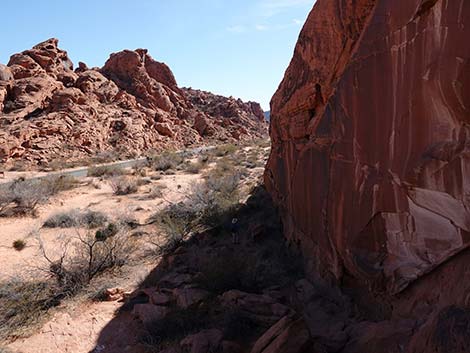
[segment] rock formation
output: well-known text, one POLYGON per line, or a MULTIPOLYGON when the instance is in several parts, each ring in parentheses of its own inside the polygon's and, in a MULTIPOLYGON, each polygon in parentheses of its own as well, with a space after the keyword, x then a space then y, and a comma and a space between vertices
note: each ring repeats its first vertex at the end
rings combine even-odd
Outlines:
POLYGON ((116 151, 122 156, 133 156, 149 149, 180 148, 191 145, 248 139, 263 136, 268 126, 259 117, 260 106, 253 103, 246 104, 230 99, 203 93, 210 102, 215 96, 221 110, 205 111, 203 106, 192 104, 196 91, 179 89, 172 72, 167 66, 152 59, 145 49, 127 50, 111 55, 103 68, 89 68, 82 62, 75 71, 66 52, 58 48, 58 39, 50 39, 29 50, 12 56, 7 66, 0 64, 0 161, 20 159, 31 164, 46 164, 54 159, 78 160, 105 151, 116 151), (211 128, 211 135, 197 128, 202 118, 211 128), (237 109, 231 109, 234 101, 237 109))
POLYGON ((267 186, 280 208, 287 237, 304 251, 310 278, 341 286, 354 299, 366 321, 351 329, 345 329, 345 323, 338 329, 348 333, 341 345, 327 349, 336 353, 349 340, 345 352, 466 352, 470 343, 469 284, 462 280, 468 272, 470 229, 470 49, 466 42, 470 34, 470 2, 463 0, 318 0, 300 35, 292 61, 278 90, 271 102, 271 135, 273 146, 265 177, 267 186))

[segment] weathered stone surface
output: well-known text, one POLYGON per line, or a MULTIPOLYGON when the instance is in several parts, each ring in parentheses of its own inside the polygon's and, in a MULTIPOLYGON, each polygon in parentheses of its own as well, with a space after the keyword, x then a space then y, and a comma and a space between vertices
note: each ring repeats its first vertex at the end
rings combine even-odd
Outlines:
POLYGON ((0 81, 9 81, 14 79, 13 73, 12 73, 11 69, 6 66, 2 64, 0 64, 0 81))
MULTIPOLYGON (((237 103, 237 114, 228 118, 223 115, 211 115, 204 112, 203 107, 195 106, 191 103, 193 91, 180 89, 171 71, 167 66, 152 59, 145 49, 127 50, 112 54, 102 69, 88 67, 81 62, 75 72, 66 52, 59 48, 57 39, 51 39, 37 45, 33 48, 12 56, 7 66, 0 66, 0 127, 3 132, 0 136, 3 162, 21 157, 26 164, 45 164, 49 161, 60 159, 72 161, 82 159, 103 151, 115 151, 123 157, 133 157, 149 149, 182 148, 187 146, 233 140, 233 133, 243 125, 249 133, 239 137, 242 139, 261 137, 267 132, 267 125, 259 119, 256 103, 237 103), (194 128, 196 117, 202 113, 213 128, 210 134, 201 134, 194 128)), ((208 102, 216 101, 223 105, 224 98, 229 105, 234 102, 234 98, 225 98, 205 92, 208 102)))
POLYGON ((470 17, 470 6, 464 1, 392 1, 388 0, 334 1, 318 0, 299 38, 292 62, 272 102, 271 121, 272 152, 266 174, 266 184, 281 208, 288 237, 300 243, 308 257, 310 271, 335 282, 342 280, 346 272, 362 285, 379 292, 396 294, 469 246, 470 198, 470 127, 470 47, 465 44, 470 32, 466 23, 470 17))
POLYGON ((301 33, 292 61, 280 86, 271 103, 271 135, 273 146, 265 177, 266 185, 280 208, 287 237, 303 249, 310 278, 342 286, 352 295, 363 316, 371 319, 360 323, 349 322, 348 306, 318 296, 315 289, 304 282, 299 285, 299 295, 306 304, 304 313, 312 338, 329 350, 342 349, 346 352, 464 352, 470 339, 467 310, 470 287, 462 278, 468 275, 468 248, 470 244, 470 47, 465 44, 469 35, 470 5, 467 1, 424 0, 318 0, 301 33))
POLYGON ((133 315, 145 324, 149 324, 156 321, 162 320, 170 311, 167 307, 150 304, 135 304, 133 310, 133 315))
POLYGON ((261 337, 257 340, 250 353, 303 353, 309 345, 310 337, 307 327, 301 318, 296 320, 292 317, 286 316, 273 326, 261 337))
POLYGON ((242 292, 237 290, 232 290, 225 293, 221 296, 222 305, 228 309, 235 309, 250 319, 263 325, 273 325, 286 315, 292 314, 292 310, 288 307, 278 302, 270 296, 242 292))
POLYGON ((221 331, 216 329, 211 329, 209 330, 205 330, 193 335, 187 337, 179 343, 180 344, 184 352, 193 353, 201 353, 214 352, 218 350, 221 344, 223 335, 221 331))
POLYGON ((173 294, 176 299, 176 303, 181 309, 186 309, 193 305, 197 304, 205 300, 210 294, 210 293, 204 290, 195 288, 177 288, 173 290, 173 294))

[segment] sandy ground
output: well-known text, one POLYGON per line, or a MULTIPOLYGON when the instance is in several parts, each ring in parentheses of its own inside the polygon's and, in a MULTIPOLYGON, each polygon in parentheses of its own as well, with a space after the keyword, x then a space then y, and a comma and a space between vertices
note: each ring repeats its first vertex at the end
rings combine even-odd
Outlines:
MULTIPOLYGON (((81 179, 82 185, 69 191, 64 192, 50 200, 48 204, 40 207, 36 218, 29 217, 19 218, 0 218, 0 280, 21 276, 41 276, 37 269, 45 266, 45 261, 40 253, 36 236, 40 235, 48 252, 53 253, 59 251, 58 245, 63 237, 72 236, 75 230, 53 229, 41 228, 47 218, 53 214, 73 209, 101 211, 111 218, 119 219, 130 217, 142 224, 157 210, 169 202, 178 202, 183 200, 193 186, 202 180, 202 175, 178 172, 174 175, 165 175, 159 180, 152 180, 150 185, 141 186, 137 194, 124 196, 114 196, 108 181, 89 178, 81 179), (156 185, 167 186, 163 190, 163 198, 152 199, 148 197, 149 190, 156 185), (12 247, 12 242, 18 239, 25 239, 28 246, 22 251, 15 251, 12 247)), ((88 353, 95 347, 96 341, 101 331, 113 318, 116 310, 122 305, 118 302, 104 302, 90 303, 89 301, 75 300, 54 310, 50 319, 41 329, 29 337, 17 340, 6 347, 14 352, 31 353, 50 353, 61 352, 88 353)), ((144 278, 157 264, 157 258, 139 264, 129 269, 122 281, 124 290, 131 291, 135 289, 140 279, 144 278)), ((258 177, 262 174, 263 168, 252 170, 253 175, 258 177)), ((126 332, 126 327, 116 327, 118 331, 126 332)))
MULTIPOLYGON (((114 196, 111 188, 106 181, 92 181, 101 188, 97 189, 91 185, 85 185, 63 193, 52 199, 50 203, 39 208, 37 218, 26 217, 18 218, 0 218, 0 255, 1 261, 0 280, 13 276, 17 276, 19 272, 27 273, 44 264, 44 260, 40 254, 37 239, 38 234, 43 240, 47 251, 54 252, 61 249, 54 248, 62 237, 73 236, 74 229, 51 229, 41 228, 45 221, 52 215, 57 213, 76 209, 85 210, 101 211, 113 219, 122 219, 126 217, 135 219, 140 223, 144 223, 151 214, 166 204, 166 200, 173 202, 177 202, 183 198, 193 184, 198 182, 201 176, 197 175, 178 174, 173 176, 164 176, 160 181, 153 181, 151 185, 164 185, 168 188, 163 190, 165 199, 148 199, 145 194, 151 186, 142 186, 139 194, 123 196, 114 196), (26 239, 27 246, 22 252, 15 251, 12 247, 12 243, 18 239, 26 239)), ((89 177, 84 182, 92 182, 89 177)))

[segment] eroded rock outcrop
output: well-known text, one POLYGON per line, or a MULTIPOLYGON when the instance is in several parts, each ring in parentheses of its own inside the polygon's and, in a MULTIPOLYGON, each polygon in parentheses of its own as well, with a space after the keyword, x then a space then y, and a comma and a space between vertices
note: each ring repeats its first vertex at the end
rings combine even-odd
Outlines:
POLYGON ((470 4, 463 0, 359 0, 318 0, 301 33, 292 61, 280 86, 271 103, 271 134, 273 147, 265 178, 268 188, 280 207, 287 237, 303 249, 310 274, 344 287, 356 294, 375 322, 382 320, 384 324, 370 323, 359 329, 360 333, 375 331, 383 333, 382 337, 370 335, 371 340, 386 342, 375 346, 363 335, 356 340, 360 349, 347 351, 386 351, 374 347, 387 347, 387 352, 461 352, 470 336, 466 329, 458 333, 449 329, 456 322, 468 329, 468 300, 470 285, 461 281, 470 241, 470 48, 466 43, 469 35, 470 4), (398 324, 398 317, 412 319, 413 325, 398 324), (392 349, 392 342, 401 343, 392 349))
MULTIPOLYGON (((229 116, 204 112, 201 107, 191 103, 192 95, 178 87, 175 77, 168 66, 153 59, 145 49, 127 50, 112 54, 103 68, 89 68, 82 62, 75 71, 66 51, 59 49, 57 39, 50 39, 28 50, 12 56, 7 66, 0 65, 0 161, 20 159, 31 164, 46 164, 55 159, 73 161, 105 151, 114 151, 123 156, 134 156, 150 149, 177 148, 193 145, 259 137, 266 133, 267 125, 259 119, 259 113, 253 103, 241 104, 236 112, 229 116), (194 127, 200 113, 214 127, 214 134, 203 134, 194 127)), ((232 102, 233 98, 224 98, 228 103, 232 102)))

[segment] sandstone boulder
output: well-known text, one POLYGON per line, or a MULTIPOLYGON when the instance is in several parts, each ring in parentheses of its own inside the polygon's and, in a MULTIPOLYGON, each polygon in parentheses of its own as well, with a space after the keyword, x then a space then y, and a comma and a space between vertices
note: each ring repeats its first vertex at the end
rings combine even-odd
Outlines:
POLYGON ((267 295, 263 295, 247 293, 236 290, 232 290, 225 293, 221 296, 222 305, 228 309, 235 309, 248 318, 262 325, 272 325, 279 321, 282 318, 292 312, 290 308, 282 304, 281 304, 271 297, 267 295))
POLYGON ((14 79, 13 73, 12 72, 10 68, 4 65, 0 64, 0 81, 9 81, 14 79))
POLYGON ((193 335, 187 337, 180 342, 181 347, 182 347, 184 352, 193 353, 201 353, 214 352, 218 350, 222 342, 222 338, 223 336, 221 331, 216 329, 212 329, 210 330, 205 330, 193 335))
POLYGON ((250 353, 303 353, 310 344, 311 347, 310 336, 308 330, 302 319, 296 319, 291 316, 286 316, 274 325, 261 337, 257 340, 250 353))
POLYGON ((133 310, 133 315, 141 321, 142 323, 147 324, 164 319, 169 312, 170 311, 167 307, 150 304, 135 304, 133 310))

